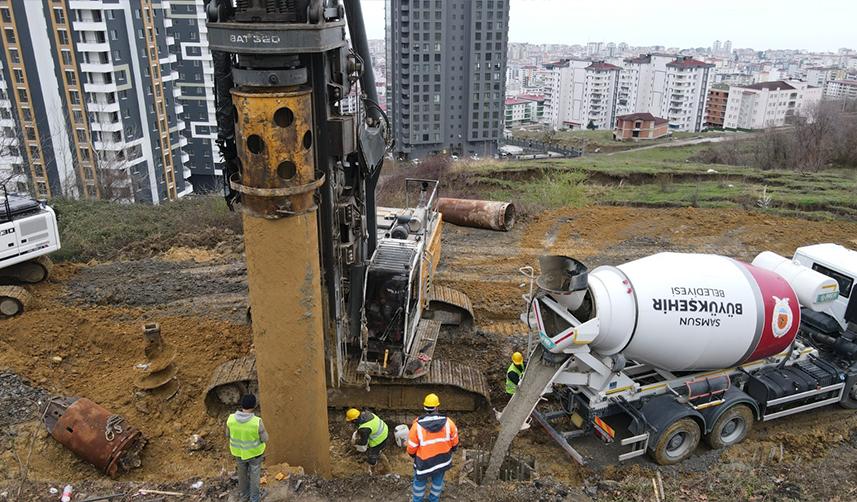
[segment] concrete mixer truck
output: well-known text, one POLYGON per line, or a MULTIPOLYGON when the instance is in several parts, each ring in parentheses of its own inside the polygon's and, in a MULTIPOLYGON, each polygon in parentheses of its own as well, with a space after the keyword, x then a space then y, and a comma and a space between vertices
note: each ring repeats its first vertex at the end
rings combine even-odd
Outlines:
MULTIPOLYGON (((541 273, 528 300, 528 320, 539 339, 519 389, 532 386, 536 394, 553 393, 552 411, 534 408, 538 399, 515 395, 507 410, 519 407, 518 416, 525 417, 530 413, 571 456, 583 464, 586 460, 568 441, 590 432, 607 442, 618 441, 627 451, 618 456, 623 461, 648 452, 658 464, 676 464, 691 455, 702 438, 715 449, 742 442, 756 421, 767 421, 836 403, 857 409, 857 252, 830 243, 799 248, 791 260, 766 251, 749 264, 718 255, 661 253, 617 266, 601 266, 589 272, 581 262, 565 257, 541 257, 541 273), (576 429, 560 431, 560 418, 570 418, 576 429), (617 433, 611 423, 627 423, 625 435, 617 433)), ((511 424, 508 430, 516 430, 521 424, 511 424)))

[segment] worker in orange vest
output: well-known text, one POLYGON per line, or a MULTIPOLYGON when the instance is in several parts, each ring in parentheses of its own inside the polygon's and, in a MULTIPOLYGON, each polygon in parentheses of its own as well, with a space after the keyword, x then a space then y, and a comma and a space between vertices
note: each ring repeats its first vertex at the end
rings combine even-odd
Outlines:
POLYGON ((425 496, 427 486, 431 480, 428 496, 429 502, 438 502, 443 489, 445 472, 451 467, 453 453, 459 445, 459 439, 457 427, 452 420, 438 412, 440 401, 437 395, 432 393, 425 397, 423 405, 425 413, 414 421, 410 429, 407 445, 407 452, 414 460, 413 498, 414 502, 422 502, 425 496))

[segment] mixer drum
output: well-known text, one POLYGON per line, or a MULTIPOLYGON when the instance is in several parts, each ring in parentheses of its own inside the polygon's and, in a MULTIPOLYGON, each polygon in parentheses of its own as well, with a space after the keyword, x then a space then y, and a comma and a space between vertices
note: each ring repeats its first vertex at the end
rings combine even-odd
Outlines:
POLYGON ((607 355, 621 352, 626 358, 672 371, 695 371, 724 368, 778 354, 788 348, 796 336, 800 322, 800 306, 794 291, 784 279, 775 273, 723 256, 698 254, 661 253, 615 267, 601 266, 589 273, 589 291, 595 304, 594 315, 598 317, 600 327, 598 335, 590 346, 594 351, 607 355))

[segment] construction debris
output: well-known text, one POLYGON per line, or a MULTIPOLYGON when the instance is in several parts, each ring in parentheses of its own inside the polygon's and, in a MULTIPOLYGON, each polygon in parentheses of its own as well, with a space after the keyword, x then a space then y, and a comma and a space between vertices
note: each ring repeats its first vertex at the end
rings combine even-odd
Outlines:
POLYGON ((176 355, 174 349, 166 345, 162 338, 159 323, 147 323, 143 328, 146 362, 137 366, 144 373, 135 381, 135 387, 148 392, 165 400, 171 399, 178 391, 179 385, 176 377, 177 369, 174 363, 176 355))
POLYGON ((123 417, 112 414, 104 408, 86 398, 58 397, 52 399, 47 406, 44 417, 45 426, 52 437, 83 459, 111 477, 115 477, 121 472, 126 472, 141 466, 140 454, 146 442, 140 431, 126 423, 123 417))

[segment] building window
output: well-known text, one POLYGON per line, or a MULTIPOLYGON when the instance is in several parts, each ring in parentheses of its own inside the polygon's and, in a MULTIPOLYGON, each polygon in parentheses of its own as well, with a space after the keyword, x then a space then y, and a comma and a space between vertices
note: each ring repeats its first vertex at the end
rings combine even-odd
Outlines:
POLYGON ((18 100, 23 103, 27 103, 28 101, 28 95, 26 89, 19 88, 18 90, 17 88, 18 94, 18 100))
POLYGON ((69 85, 77 85, 76 74, 72 71, 67 71, 69 70, 65 71, 65 77, 68 84, 69 85))
POLYGON ((70 65, 72 64, 72 60, 71 53, 69 50, 62 50, 61 53, 62 60, 64 65, 70 65))
POLYGON ((69 44, 69 40, 67 32, 64 30, 58 30, 57 35, 58 33, 58 39, 60 44, 63 45, 67 45, 69 44))
POLYGON ((19 69, 14 69, 14 78, 16 83, 24 83, 24 78, 23 71, 19 69))
POLYGON ((5 36, 8 43, 16 43, 16 39, 14 31, 12 28, 5 28, 5 36))
POLYGON ((20 63, 20 58, 19 53, 17 48, 9 48, 9 52, 10 58, 11 63, 16 64, 20 63))
POLYGON ((58 8, 54 9, 54 17, 57 24, 65 24, 65 15, 63 10, 58 8))
POLYGON ((11 22, 11 15, 9 9, 4 7, 4 8, 0 9, 0 17, 2 17, 2 21, 9 23, 11 22))

